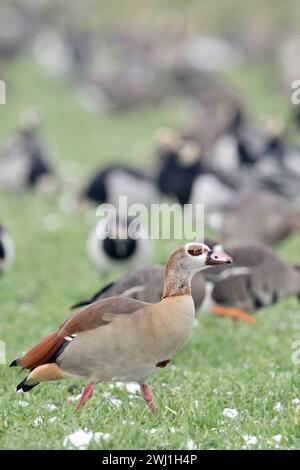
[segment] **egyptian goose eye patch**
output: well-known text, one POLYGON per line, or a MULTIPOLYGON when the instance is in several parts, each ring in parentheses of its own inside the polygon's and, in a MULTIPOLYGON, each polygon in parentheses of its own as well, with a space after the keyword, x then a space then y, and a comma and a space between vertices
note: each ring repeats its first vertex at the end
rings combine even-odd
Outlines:
POLYGON ((202 255, 203 251, 202 249, 198 248, 196 249, 192 249, 188 250, 188 253, 192 256, 198 256, 202 255))

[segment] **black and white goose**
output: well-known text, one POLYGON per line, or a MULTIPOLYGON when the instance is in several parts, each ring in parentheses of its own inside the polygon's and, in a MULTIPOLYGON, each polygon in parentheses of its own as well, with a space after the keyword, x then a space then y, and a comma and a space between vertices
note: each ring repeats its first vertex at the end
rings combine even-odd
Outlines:
POLYGON ((148 235, 146 227, 139 220, 123 216, 118 216, 116 221, 114 217, 100 221, 90 234, 87 243, 87 251, 90 259, 100 274, 105 275, 113 271, 125 271, 146 265, 149 261, 152 255, 152 243, 148 235))
MULTIPOLYGON (((255 245, 247 246, 234 246, 225 250, 235 262, 230 266, 216 267, 212 273, 204 273, 206 284, 206 292, 205 299, 202 305, 202 310, 211 310, 214 314, 228 316, 234 319, 239 319, 252 324, 257 321, 248 312, 252 313, 269 306, 287 297, 300 295, 300 269, 283 261, 270 248, 255 245)), ((214 247, 214 252, 223 251, 222 246, 211 240, 210 245, 214 247)))
POLYGON ((0 225, 0 274, 9 269, 14 262, 15 260, 15 245, 13 239, 7 230, 5 229, 3 225, 0 225))
POLYGON ((160 155, 161 167, 157 179, 158 188, 163 195, 173 198, 182 205, 189 204, 204 204, 207 211, 224 205, 230 202, 234 197, 237 187, 236 183, 231 177, 220 170, 204 162, 204 158, 199 144, 194 140, 182 138, 180 145, 176 140, 174 143, 178 147, 169 148, 160 155))
POLYGON ((118 207, 120 196, 126 196, 128 205, 139 203, 147 205, 158 202, 159 195, 153 180, 141 171, 133 169, 128 166, 120 164, 113 164, 95 173, 81 195, 81 200, 89 200, 95 203, 108 203, 118 207))
POLYGON ((15 136, 10 139, 5 145, 0 154, 0 187, 12 190, 22 190, 28 188, 49 186, 47 183, 51 180, 52 172, 49 161, 48 154, 48 149, 40 136, 40 124, 41 126, 40 116, 36 109, 30 108, 21 114, 19 128, 15 136))
POLYGON ((197 142, 191 140, 185 141, 175 133, 171 134, 171 131, 168 131, 168 135, 163 135, 160 133, 158 145, 158 150, 159 168, 157 178, 157 186, 162 195, 173 199, 182 205, 189 203, 194 182, 199 174, 202 172, 202 165, 203 167, 201 148, 197 142), (166 140, 168 136, 170 141, 166 140))

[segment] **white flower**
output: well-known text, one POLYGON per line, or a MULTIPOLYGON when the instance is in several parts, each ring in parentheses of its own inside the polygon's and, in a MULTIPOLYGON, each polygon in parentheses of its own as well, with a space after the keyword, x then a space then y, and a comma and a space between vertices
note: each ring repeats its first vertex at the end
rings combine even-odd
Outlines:
POLYGON ((110 398, 109 401, 111 404, 117 408, 120 408, 121 404, 122 406, 122 401, 119 399, 114 398, 110 398))
POLYGON ((57 421, 59 419, 55 416, 53 416, 49 418, 48 422, 52 424, 53 423, 57 421))
POLYGON ((283 409, 283 405, 279 402, 277 402, 274 407, 274 410, 278 412, 282 412, 284 408, 283 409))
POLYGON ((257 437, 255 436, 248 435, 244 435, 243 438, 246 444, 249 445, 255 445, 257 442, 257 437))
POLYGON ((234 419, 238 416, 238 412, 237 410, 233 408, 234 409, 229 408, 225 408, 223 411, 223 415, 228 418, 233 419, 234 419))
POLYGON ((19 406, 24 408, 30 405, 29 404, 29 403, 25 401, 21 400, 20 399, 17 403, 19 406))
POLYGON ((44 422, 44 417, 42 416, 38 416, 34 421, 34 425, 37 427, 43 424, 44 422))
POLYGON ((44 406, 46 407, 48 411, 53 411, 57 409, 57 406, 51 403, 48 403, 44 406))
POLYGON ((149 430, 148 433, 151 434, 155 434, 157 431, 157 429, 155 428, 153 428, 149 430))
POLYGON ((292 400, 292 404, 295 406, 298 406, 300 403, 300 399, 298 398, 296 398, 292 400))
POLYGON ((79 429, 79 430, 65 437, 63 442, 63 446, 66 447, 70 444, 78 449, 83 450, 87 448, 93 439, 97 444, 101 441, 105 441, 110 439, 110 434, 106 433, 99 432, 93 433, 92 431, 84 430, 79 429))
POLYGON ((196 450, 197 448, 196 444, 195 443, 192 439, 188 439, 187 443, 186 441, 186 446, 185 446, 187 450, 196 450))
POLYGON ((71 402, 76 402, 81 398, 81 394, 79 394, 75 396, 72 395, 67 398, 68 401, 71 402))
POLYGON ((282 435, 280 434, 273 436, 273 440, 278 443, 280 443, 282 438, 282 435))
POLYGON ((91 441, 93 437, 93 432, 91 431, 79 430, 65 437, 63 444, 64 448, 70 444, 77 448, 82 450, 87 448, 91 441))
POLYGON ((195 406, 197 409, 200 408, 201 405, 199 400, 195 400, 194 405, 195 403, 195 406))
POLYGON ((136 383, 132 382, 131 384, 131 382, 126 384, 126 390, 129 391, 127 392, 131 394, 135 394, 140 391, 140 386, 136 383))
POLYGON ((93 434, 93 438, 94 440, 97 444, 101 441, 106 441, 110 439, 111 435, 108 433, 97 432, 93 434))

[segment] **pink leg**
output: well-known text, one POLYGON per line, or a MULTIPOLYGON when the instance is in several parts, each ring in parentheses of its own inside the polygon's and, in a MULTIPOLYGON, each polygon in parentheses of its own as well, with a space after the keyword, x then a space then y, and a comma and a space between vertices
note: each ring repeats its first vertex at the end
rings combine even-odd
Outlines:
POLYGON ((140 384, 141 390, 145 401, 151 412, 155 415, 157 414, 157 410, 154 404, 153 399, 152 393, 147 384, 140 384))
POLYGON ((92 397, 94 389, 96 384, 95 383, 91 383, 87 385, 86 385, 82 393, 82 395, 76 406, 76 411, 80 411, 81 408, 87 400, 88 400, 92 397))

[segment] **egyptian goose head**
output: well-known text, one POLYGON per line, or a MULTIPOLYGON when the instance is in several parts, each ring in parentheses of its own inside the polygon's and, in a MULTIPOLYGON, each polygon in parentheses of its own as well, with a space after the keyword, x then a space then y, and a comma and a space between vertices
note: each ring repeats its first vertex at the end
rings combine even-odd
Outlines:
POLYGON ((183 295, 187 293, 191 295, 190 283, 195 274, 208 268, 214 266, 232 263, 232 259, 224 252, 220 250, 215 251, 207 245, 203 243, 190 243, 177 250, 170 258, 166 267, 164 285, 164 297, 183 295))

